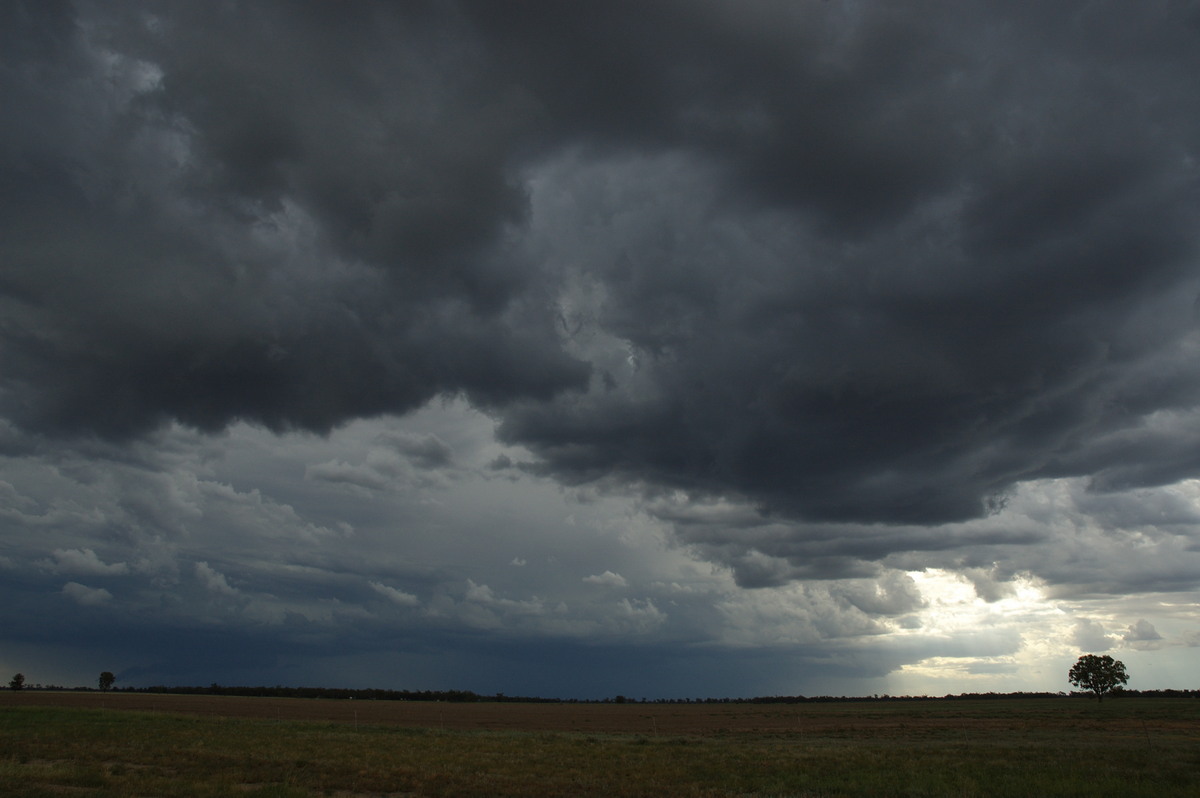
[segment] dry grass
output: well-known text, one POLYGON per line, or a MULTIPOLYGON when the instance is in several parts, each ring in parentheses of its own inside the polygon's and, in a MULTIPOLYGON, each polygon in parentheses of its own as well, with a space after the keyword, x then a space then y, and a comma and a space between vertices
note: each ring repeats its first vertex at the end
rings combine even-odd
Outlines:
POLYGON ((314 720, 287 720, 271 699, 209 700, 190 705, 190 713, 35 706, 26 696, 0 702, 0 794, 18 796, 458 796, 551 796, 1012 795, 1200 795, 1200 701, 1131 698, 1097 705, 1075 700, 772 705, 415 705, 349 709, 350 716, 331 721, 354 704, 391 703, 290 700, 290 711, 314 720), (366 720, 371 711, 408 713, 393 721, 366 720), (219 707, 259 714, 254 718, 216 712, 219 707), (418 713, 430 723, 409 724, 418 713))

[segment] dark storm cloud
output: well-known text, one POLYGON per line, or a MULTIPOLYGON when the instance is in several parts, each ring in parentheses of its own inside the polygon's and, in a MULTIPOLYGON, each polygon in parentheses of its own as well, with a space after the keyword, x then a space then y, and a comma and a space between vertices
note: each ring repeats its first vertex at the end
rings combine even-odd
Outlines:
MULTIPOLYGON (((1186 444, 1155 447, 1155 440, 1191 431, 1146 422, 1157 411, 1193 407, 1200 384, 1194 375, 1198 114, 1189 76, 1199 64, 1190 44, 1200 30, 1195 6, 1168 4, 1137 11, 1101 4, 1067 15, 1038 8, 975 4, 901 9, 881 5, 708 6, 662 35, 671 56, 631 91, 600 96, 596 119, 632 120, 606 140, 624 140, 633 148, 684 151, 698 175, 688 186, 627 171, 608 190, 641 224, 611 221, 586 229, 589 237, 607 236, 611 257, 586 268, 604 296, 589 311, 598 328, 628 343, 649 386, 586 401, 568 397, 506 414, 503 434, 536 450, 560 478, 590 480, 611 473, 695 493, 744 497, 784 518, 926 524, 969 518, 1001 504, 1004 494, 1018 480, 1096 473, 1096 487, 1164 484, 1195 472, 1186 444), (653 90, 653 101, 605 106, 605 97, 639 97, 653 90), (681 88, 678 75, 719 74, 681 88), (721 137, 694 119, 725 120, 721 137)), ((563 217, 582 227, 589 217, 580 196, 597 186, 582 179, 565 187, 579 208, 563 217)), ((637 65, 644 31, 612 38, 637 65)), ((563 70, 530 69, 564 83, 563 70)), ((621 159, 600 153, 612 173, 621 159)))
MULTIPOLYGON (((940 551, 994 551, 1006 547, 1028 546, 1045 542, 1050 536, 1049 532, 1029 525, 941 527, 841 524, 795 524, 763 522, 736 526, 722 520, 700 521, 690 519, 683 522, 675 521, 676 538, 710 560, 729 563, 739 584, 746 587, 778 585, 797 579, 838 579, 881 575, 879 564, 895 551, 914 553, 918 560, 940 551)), ((671 521, 673 513, 662 513, 658 516, 671 521)))
MULTIPOLYGON (((96 5, 12 5, 2 87, 5 121, 1 231, 3 411, 26 428, 125 437, 175 419, 211 431, 238 419, 323 431, 354 417, 412 410, 438 395, 462 394, 501 417, 503 439, 528 447, 555 478, 724 497, 758 508, 793 541, 775 547, 797 569, 757 573, 735 529, 681 537, 741 564, 744 582, 768 584, 814 572, 861 575, 890 550, 932 551, 951 544, 919 526, 980 516, 1023 479, 1094 474, 1096 489, 1165 483, 1196 473, 1187 446, 1161 447, 1200 399, 1195 357, 1199 109, 1200 10, 1192 3, 1092 4, 1064 9, 1039 3, 465 3, 96 5), (791 529, 792 521, 901 524, 895 529, 791 529)), ((953 545, 1033 542, 1028 533, 987 532, 995 539, 955 538, 953 545)), ((434 467, 439 451, 405 451, 434 467)))
POLYGON ((52 39, 44 48, 18 48, 4 76, 6 119, 3 213, 5 411, 30 428, 121 436, 146 430, 172 417, 209 430, 241 417, 279 428, 324 429, 354 416, 411 410, 439 393, 465 392, 483 406, 583 385, 589 369, 558 351, 535 268, 507 256, 497 237, 524 212, 523 195, 505 165, 522 100, 495 96, 468 65, 461 75, 442 38, 424 22, 367 10, 264 6, 241 10, 215 4, 151 8, 88 7, 73 26, 48 18, 51 6, 17 4, 9 32, 52 39))

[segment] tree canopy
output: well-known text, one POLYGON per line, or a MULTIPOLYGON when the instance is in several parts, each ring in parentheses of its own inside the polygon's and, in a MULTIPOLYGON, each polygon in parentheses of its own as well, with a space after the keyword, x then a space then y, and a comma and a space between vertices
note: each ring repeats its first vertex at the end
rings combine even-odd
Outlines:
POLYGON ((1076 687, 1093 692, 1098 700, 1102 701, 1103 695, 1117 689, 1128 682, 1128 676, 1123 663, 1107 655, 1086 654, 1080 657, 1068 673, 1069 682, 1076 687))

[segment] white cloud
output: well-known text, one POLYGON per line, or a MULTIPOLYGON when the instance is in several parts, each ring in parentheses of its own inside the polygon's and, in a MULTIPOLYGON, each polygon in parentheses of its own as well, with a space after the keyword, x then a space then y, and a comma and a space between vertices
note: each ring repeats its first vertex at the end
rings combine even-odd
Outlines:
POLYGON ((83 549, 57 549, 53 551, 54 562, 47 564, 50 570, 56 573, 69 573, 95 575, 122 575, 130 572, 127 564, 123 562, 105 564, 91 548, 83 549))
POLYGON ((584 577, 582 581, 587 584, 602 586, 613 588, 622 588, 627 586, 627 581, 623 576, 606 569, 603 573, 584 577))
POLYGON ((338 484, 343 484, 371 491, 383 490, 387 488, 391 482, 376 469, 371 467, 354 465, 341 460, 331 460, 323 463, 311 465, 306 468, 305 474, 308 479, 338 484))
POLYGON ((492 588, 485 584, 477 584, 469 579, 465 597, 466 601, 502 610, 507 613, 540 615, 547 612, 547 603, 536 596, 528 600, 517 600, 498 596, 492 588))
POLYGON ((343 538, 346 528, 336 523, 337 531, 312 522, 301 516, 291 504, 280 501, 256 487, 242 492, 229 484, 208 480, 199 483, 199 492, 204 508, 204 519, 209 524, 219 524, 229 530, 236 530, 265 539, 304 539, 313 543, 326 537, 343 538))
POLYGON ((209 566, 207 562, 200 561, 195 564, 195 572, 197 577, 210 592, 228 596, 235 596, 240 593, 237 589, 228 584, 226 577, 209 566))
POLYGON ((375 581, 369 581, 369 586, 378 593, 397 605, 409 607, 417 606, 420 602, 418 597, 414 595, 375 581))
POLYGON ((622 631, 644 634, 654 631, 665 625, 668 619, 668 615, 657 607, 651 599, 621 599, 617 606, 617 619, 622 631))
POLYGON ((1153 624, 1144 619, 1140 619, 1135 623, 1129 626, 1122 639, 1127 646, 1138 650, 1155 650, 1161 648, 1163 644, 1163 637, 1158 633, 1153 624))
POLYGON ((62 593, 84 606, 98 606, 112 600, 113 596, 108 590, 101 588, 94 588, 72 581, 64 585, 62 593))
POLYGON ((1076 647, 1086 652, 1101 652, 1106 651, 1113 647, 1115 640, 1112 636, 1108 635, 1102 624, 1092 619, 1083 618, 1076 620, 1072 640, 1076 647))

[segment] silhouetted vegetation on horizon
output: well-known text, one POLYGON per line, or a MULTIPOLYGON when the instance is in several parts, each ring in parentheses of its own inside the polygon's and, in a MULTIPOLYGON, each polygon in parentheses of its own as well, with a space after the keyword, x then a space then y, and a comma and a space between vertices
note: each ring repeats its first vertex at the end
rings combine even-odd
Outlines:
MULTIPOLYGON (((844 702, 848 703, 975 700, 1044 699, 1070 697, 1087 698, 1090 692, 1056 692, 1040 691, 999 693, 995 692, 948 694, 941 696, 916 695, 819 696, 787 695, 749 697, 665 698, 633 698, 622 695, 596 699, 588 699, 528 696, 510 696, 502 693, 484 695, 468 690, 397 690, 373 688, 339 688, 291 686, 228 686, 214 683, 207 686, 178 686, 112 687, 107 692, 248 697, 276 697, 343 700, 433 701, 465 703, 471 702, 557 703, 710 704, 787 704, 844 702)), ((1112 692, 1111 697, 1172 698, 1200 698, 1200 690, 1174 689, 1141 690, 1123 689, 1112 692)), ((95 687, 73 687, 36 684, 23 689, 87 692, 97 692, 95 687)))

